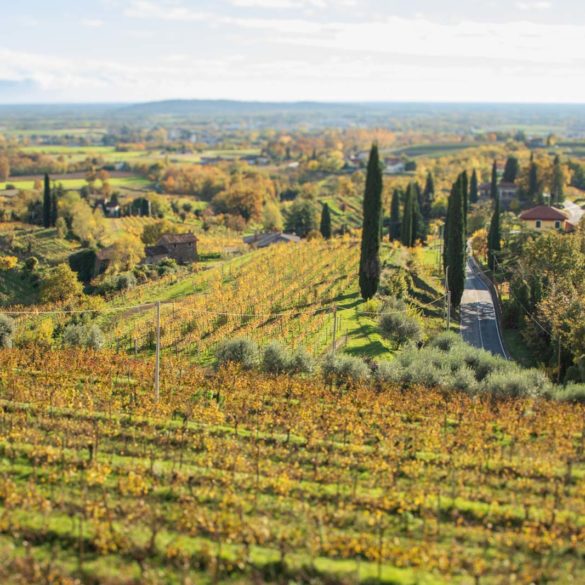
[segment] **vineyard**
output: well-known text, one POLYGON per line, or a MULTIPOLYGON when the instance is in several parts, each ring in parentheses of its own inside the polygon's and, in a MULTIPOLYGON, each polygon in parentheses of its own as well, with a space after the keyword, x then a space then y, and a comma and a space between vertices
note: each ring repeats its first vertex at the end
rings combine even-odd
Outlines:
POLYGON ((182 360, 166 360, 160 403, 153 402, 151 369, 145 361, 108 352, 77 351, 5 350, 0 353, 0 582, 5 583, 142 583, 257 582, 449 584, 582 583, 585 579, 585 407, 532 399, 497 401, 424 388, 366 387, 335 388, 313 379, 261 376, 228 369, 212 375, 182 360))
MULTIPOLYGON (((258 251, 200 272, 189 280, 182 279, 175 284, 183 297, 161 305, 161 345, 168 353, 193 355, 201 362, 208 361, 220 340, 236 337, 247 337, 265 343, 276 338, 291 346, 304 345, 316 354, 322 353, 332 342, 333 310, 337 304, 342 309, 356 304, 358 299, 355 281, 359 258, 359 244, 351 240, 340 240, 330 243, 308 242, 293 246, 278 246, 258 251)), ((153 309, 142 311, 118 312, 108 316, 108 328, 119 347, 135 348, 139 351, 151 349, 153 341, 153 309)), ((145 300, 144 290, 131 291, 118 302, 134 306, 145 300)), ((339 339, 347 331, 348 323, 339 322, 339 339)), ((166 294, 173 294, 173 285, 165 283, 166 294)))

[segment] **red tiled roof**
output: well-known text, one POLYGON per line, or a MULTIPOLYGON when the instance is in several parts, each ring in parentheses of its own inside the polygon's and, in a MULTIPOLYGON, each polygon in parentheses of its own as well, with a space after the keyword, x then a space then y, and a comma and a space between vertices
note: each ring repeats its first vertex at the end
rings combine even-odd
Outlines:
POLYGON ((198 241, 197 237, 191 233, 187 233, 183 234, 166 234, 162 235, 156 245, 175 244, 179 244, 194 243, 198 241))
POLYGON ((558 209, 544 205, 540 205, 538 206, 523 212, 519 216, 521 220, 534 220, 555 221, 559 220, 562 221, 568 219, 568 215, 564 212, 558 209))

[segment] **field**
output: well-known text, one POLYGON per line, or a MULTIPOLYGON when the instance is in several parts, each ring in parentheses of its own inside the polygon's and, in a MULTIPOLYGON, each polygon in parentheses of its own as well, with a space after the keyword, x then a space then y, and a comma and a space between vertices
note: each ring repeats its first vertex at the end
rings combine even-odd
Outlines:
MULTIPOLYGON (((108 181, 112 188, 128 189, 133 190, 146 190, 150 185, 149 181, 140 177, 134 176, 127 174, 123 176, 115 176, 115 173, 108 181)), ((88 184, 84 176, 76 176, 68 179, 66 175, 52 177, 56 182, 62 184, 65 189, 79 189, 88 184)), ((35 178, 27 178, 23 179, 16 177, 4 183, 0 183, 0 191, 6 189, 8 185, 13 185, 18 189, 31 190, 34 188, 35 178)), ((36 179, 42 180, 42 175, 36 179)))
POLYGON ((402 155, 413 158, 422 157, 427 157, 432 158, 455 154, 462 150, 468 149, 477 146, 475 143, 448 143, 446 144, 427 144, 410 146, 397 149, 392 153, 395 155, 402 155))
MULTIPOLYGON (((332 243, 308 242, 293 246, 277 246, 239 257, 175 282, 161 282, 129 291, 124 297, 116 299, 114 306, 131 306, 154 300, 174 301, 163 305, 161 313, 162 341, 164 349, 192 356, 203 362, 209 361, 218 342, 231 337, 248 336, 265 343, 275 338, 293 345, 302 344, 319 353, 332 342, 333 306, 339 303, 341 311, 355 308, 359 301, 354 278, 359 257, 358 242, 346 240, 332 243)), ((149 348, 152 335, 153 316, 151 312, 127 315, 123 312, 106 317, 114 338, 124 347, 149 348)), ((347 329, 351 322, 340 320, 339 337, 353 333, 347 329)))
MULTIPOLYGON (((359 242, 346 239, 328 243, 317 241, 274 247, 232 258, 178 280, 172 276, 157 282, 137 287, 112 301, 109 308, 118 312, 102 316, 103 329, 110 332, 110 343, 116 347, 151 351, 154 322, 154 309, 126 312, 121 309, 159 300, 163 302, 161 309, 162 348, 165 353, 185 355, 201 363, 210 363, 220 340, 238 337, 249 337, 264 345, 276 338, 291 346, 302 345, 318 356, 332 346, 334 328, 336 346, 351 354, 373 357, 388 357, 391 347, 378 330, 375 313, 361 299, 355 278, 359 259, 359 242)), ((415 278, 409 298, 414 310, 423 310, 425 305, 442 298, 441 286, 426 275, 415 278)), ((436 305, 426 311, 427 327, 442 326, 442 306, 436 305)), ((403 263, 400 253, 386 246, 382 254, 385 261, 403 263)), ((202 237, 201 251, 214 244, 202 237)))
POLYGON ((153 404, 151 363, 105 352, 6 350, 0 353, 0 577, 3 583, 39 582, 49 573, 54 583, 73 576, 85 583, 127 584, 142 583, 268 582, 441 584, 580 583, 585 577, 582 543, 585 536, 585 408, 544 401, 512 400, 501 402, 423 388, 334 388, 315 379, 265 377, 228 370, 211 375, 182 361, 167 361, 160 403, 153 404))

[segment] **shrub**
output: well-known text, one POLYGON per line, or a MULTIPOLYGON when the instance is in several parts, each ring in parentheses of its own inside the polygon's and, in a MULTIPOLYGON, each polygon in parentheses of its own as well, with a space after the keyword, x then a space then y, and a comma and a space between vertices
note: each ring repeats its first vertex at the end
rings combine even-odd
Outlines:
POLYGON ((39 261, 36 257, 32 256, 28 258, 27 258, 25 262, 25 269, 30 272, 31 272, 35 271, 38 267, 39 263, 39 261))
POLYGON ((362 304, 359 308, 360 314, 379 314, 381 306, 381 301, 378 299, 370 299, 362 304))
POLYGON ((105 343, 104 335, 100 328, 94 324, 70 324, 65 329, 63 333, 63 341, 65 345, 77 347, 82 347, 94 349, 99 349, 103 347, 105 343))
POLYGON ((367 380, 370 375, 370 370, 366 363, 358 358, 344 355, 340 356, 330 353, 324 359, 322 363, 322 373, 325 379, 328 383, 343 384, 355 384, 367 380))
POLYGON ((474 348, 465 344, 462 344, 454 348, 450 353, 450 358, 453 364, 467 365, 473 370, 477 381, 481 382, 493 373, 502 371, 512 367, 510 363, 486 351, 474 348))
POLYGON ((413 282, 409 273, 405 268, 398 266, 388 266, 383 270, 380 281, 379 292, 383 295, 392 296, 398 298, 402 298, 407 296, 410 287, 413 282))
POLYGON ((434 388, 441 387, 446 385, 445 372, 444 370, 432 363, 422 359, 413 362, 405 373, 409 383, 434 388))
POLYGON ((478 388, 478 384, 475 377, 475 374, 471 368, 464 366, 457 370, 453 375, 446 378, 444 385, 458 391, 460 391, 469 394, 473 394, 477 392, 478 388))
POLYGON ((313 372, 315 367, 314 361, 312 357, 305 349, 301 347, 294 351, 288 365, 288 371, 292 374, 308 374, 313 372))
POLYGON ((122 291, 129 290, 135 287, 137 283, 137 280, 135 276, 132 272, 122 274, 118 275, 115 282, 115 286, 118 291, 122 291))
POLYGON ((498 398, 513 398, 527 396, 544 396, 550 392, 551 383, 543 373, 537 370, 526 370, 516 369, 514 372, 511 367, 510 371, 495 372, 489 375, 484 382, 481 391, 498 398))
POLYGON ((459 335, 450 331, 448 331, 440 334, 431 341, 429 345, 438 349, 445 352, 449 352, 454 348, 462 344, 462 340, 459 335))
POLYGON ((563 402, 576 403, 585 404, 585 384, 568 384, 566 387, 558 389, 553 396, 556 400, 563 402))
POLYGON ((0 314, 0 348, 12 348, 12 336, 15 330, 15 325, 14 320, 6 315, 0 314))
POLYGON ((170 258, 166 258, 162 260, 157 264, 157 269, 158 275, 162 277, 166 275, 175 273, 177 270, 177 263, 174 259, 170 258))
POLYGON ((12 270, 17 266, 18 262, 18 258, 14 256, 0 256, 0 270, 12 270))
POLYGON ((258 365, 259 359, 259 353, 257 344, 249 339, 243 338, 238 339, 228 340, 220 344, 217 350, 216 355, 218 366, 225 365, 229 363, 234 363, 238 364, 243 368, 248 370, 253 368, 258 365))
POLYGON ((379 325, 383 335, 398 345, 403 345, 408 342, 415 343, 421 340, 422 334, 420 324, 416 318, 403 313, 383 313, 380 318, 379 325))
POLYGON ((273 374, 283 374, 287 373, 292 375, 306 373, 311 373, 314 369, 314 364, 313 359, 304 348, 299 348, 291 353, 279 342, 273 342, 264 348, 262 358, 262 368, 265 372, 273 374))
POLYGON ((374 378, 379 382, 377 383, 384 385, 397 384, 401 384, 404 376, 404 369, 398 360, 394 360, 390 362, 386 361, 376 362, 373 371, 374 378))
POLYGON ((39 321, 29 321, 25 326, 21 327, 14 337, 14 342, 16 346, 21 347, 39 346, 47 348, 51 347, 53 343, 53 336, 55 327, 52 318, 44 318, 39 321))
POLYGON ((266 372, 272 374, 282 374, 288 371, 291 357, 285 347, 278 342, 272 342, 264 348, 262 359, 262 369, 266 372))
POLYGON ((567 370, 565 377, 565 384, 571 382, 576 382, 578 383, 585 382, 585 356, 580 356, 574 360, 574 365, 570 366, 567 370))

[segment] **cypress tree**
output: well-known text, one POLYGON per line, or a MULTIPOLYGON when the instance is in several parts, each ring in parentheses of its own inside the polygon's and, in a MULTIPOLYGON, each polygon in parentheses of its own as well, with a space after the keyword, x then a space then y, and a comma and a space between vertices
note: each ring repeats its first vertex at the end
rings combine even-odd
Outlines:
POLYGON ((552 202, 553 203, 558 205, 564 201, 564 175, 562 170, 561 163, 559 155, 556 155, 554 160, 552 176, 551 194, 552 202))
POLYGON ((401 227, 400 201, 401 197, 400 191, 398 189, 394 189, 391 202, 390 229, 389 231, 390 241, 395 241, 400 239, 401 227))
POLYGON ((52 209, 51 192, 50 179, 48 174, 45 174, 44 179, 44 185, 43 208, 43 226, 47 228, 51 227, 51 217, 52 209))
POLYGON ((418 240, 426 241, 427 233, 428 231, 426 222, 422 212, 423 199, 423 195, 418 184, 415 184, 415 192, 417 196, 413 198, 413 218, 412 241, 412 246, 414 246, 418 240))
POLYGON ((528 194, 530 201, 534 202, 538 200, 539 196, 539 179, 538 166, 534 158, 534 153, 532 153, 530 158, 529 177, 528 194))
POLYGON ((492 200, 496 200, 499 192, 498 187, 497 164, 495 160, 494 160, 492 168, 491 183, 491 188, 490 193, 492 200))
POLYGON ((435 192, 434 179, 432 173, 429 171, 427 175, 425 186, 422 196, 421 208, 421 212, 425 220, 428 221, 430 220, 432 208, 432 204, 434 200, 435 192))
POLYGON ((463 201, 463 210, 464 230, 464 234, 466 234, 467 228, 467 222, 469 203, 469 183, 467 171, 463 171, 461 175, 461 185, 463 201))
POLYGON ((511 156, 507 159, 502 180, 505 182, 514 183, 515 182, 519 172, 519 162, 517 158, 513 156, 511 156))
POLYGON ((322 207, 320 225, 320 231, 324 239, 330 239, 332 235, 330 210, 328 205, 326 202, 322 207))
POLYGON ((447 213, 445 218, 445 222, 443 230, 443 267, 445 271, 449 263, 449 259, 448 255, 450 234, 451 234, 449 227, 452 214, 453 201, 454 197, 455 184, 453 184, 447 204, 447 213))
POLYGON ((408 247, 412 247, 414 240, 414 235, 415 221, 414 217, 415 213, 415 189, 413 183, 410 183, 407 190, 401 227, 401 240, 402 244, 408 247))
POLYGON ((52 190, 51 199, 51 227, 55 227, 58 217, 58 202, 59 198, 63 196, 63 188, 61 183, 57 187, 52 190))
POLYGON ((382 169, 379 157, 378 146, 374 144, 371 149, 367 170, 366 183, 363 205, 363 224, 359 276, 359 284, 362 297, 365 301, 371 298, 377 293, 381 271, 379 255, 381 222, 382 218, 382 191, 383 187, 382 176, 382 169))
POLYGON ((469 202, 472 204, 477 203, 479 199, 479 186, 478 181, 477 172, 474 168, 471 178, 470 185, 469 202))
POLYGON ((466 244, 464 229, 464 198, 463 194, 464 182, 461 175, 454 187, 450 197, 452 200, 450 206, 450 215, 448 223, 449 234, 447 244, 448 281, 451 294, 451 304, 455 307, 459 307, 464 290, 465 280, 466 244))
POLYGON ((500 204, 499 197, 497 197, 494 203, 494 210, 490 224, 488 235, 488 265, 490 270, 494 271, 496 267, 496 256, 499 251, 501 251, 501 238, 500 215, 500 204))

